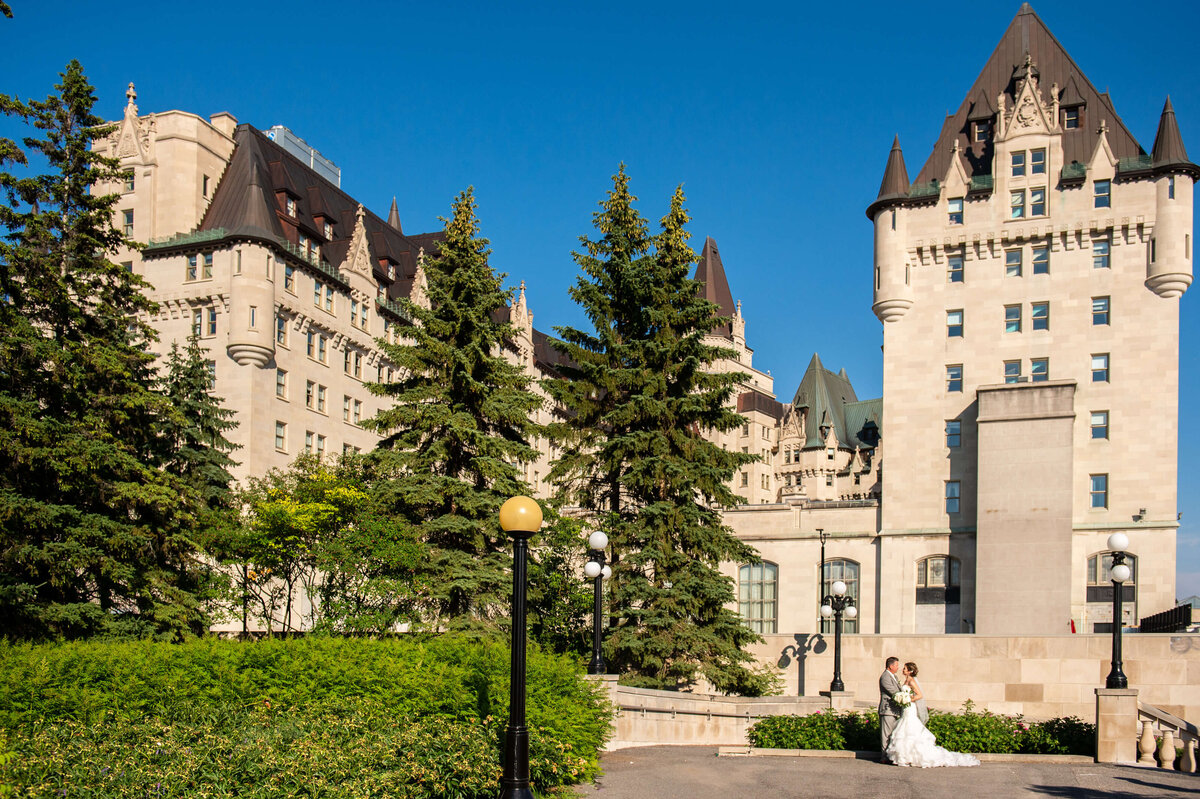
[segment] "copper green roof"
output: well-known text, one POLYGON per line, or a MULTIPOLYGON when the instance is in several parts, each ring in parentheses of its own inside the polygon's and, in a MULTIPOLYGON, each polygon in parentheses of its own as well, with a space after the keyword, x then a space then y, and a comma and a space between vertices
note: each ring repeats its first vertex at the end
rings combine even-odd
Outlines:
POLYGON ((825 429, 830 427, 834 430, 839 447, 849 449, 874 447, 878 439, 882 415, 882 399, 859 401, 844 369, 835 374, 823 366, 815 352, 793 399, 793 408, 807 408, 805 420, 805 448, 825 447, 825 429))

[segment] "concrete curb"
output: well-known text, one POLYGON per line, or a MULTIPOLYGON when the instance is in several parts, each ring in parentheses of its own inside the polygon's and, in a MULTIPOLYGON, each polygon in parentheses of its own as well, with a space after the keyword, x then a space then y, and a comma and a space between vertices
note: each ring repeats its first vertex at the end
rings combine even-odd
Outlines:
MULTIPOLYGON (((875 751, 778 749, 743 746, 719 746, 718 757, 788 757, 868 760, 879 761, 882 753, 875 751)), ((1071 764, 1094 764, 1095 760, 1091 757, 1074 755, 1044 755, 1022 754, 979 753, 975 755, 983 763, 1016 763, 1071 764)))

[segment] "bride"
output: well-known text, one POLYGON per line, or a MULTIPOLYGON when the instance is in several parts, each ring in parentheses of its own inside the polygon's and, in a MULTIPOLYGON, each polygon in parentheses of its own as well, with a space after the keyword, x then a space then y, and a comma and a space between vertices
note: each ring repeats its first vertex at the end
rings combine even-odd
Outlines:
POLYGON ((894 765, 926 768, 954 766, 978 766, 981 762, 972 755, 953 752, 936 745, 934 736, 926 727, 923 721, 918 705, 923 708, 923 695, 917 677, 918 669, 915 663, 909 662, 904 665, 902 686, 912 691, 912 702, 903 708, 900 718, 887 744, 885 755, 894 765))

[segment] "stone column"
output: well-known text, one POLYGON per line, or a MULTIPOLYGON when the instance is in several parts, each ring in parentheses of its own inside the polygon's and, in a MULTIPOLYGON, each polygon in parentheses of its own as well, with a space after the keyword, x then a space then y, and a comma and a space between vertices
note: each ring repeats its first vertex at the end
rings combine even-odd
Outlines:
POLYGON ((1137 689, 1096 689, 1096 761, 1102 763, 1135 763, 1137 759, 1138 717, 1137 689))

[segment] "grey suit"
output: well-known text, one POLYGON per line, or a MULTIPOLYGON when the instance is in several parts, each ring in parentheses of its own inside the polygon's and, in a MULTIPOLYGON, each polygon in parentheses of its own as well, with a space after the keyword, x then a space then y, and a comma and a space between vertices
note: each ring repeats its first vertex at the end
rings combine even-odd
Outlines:
POLYGON ((887 745, 898 720, 898 713, 899 709, 891 699, 900 689, 900 685, 896 675, 885 669, 879 680, 879 684, 881 697, 878 710, 880 723, 881 741, 881 751, 885 753, 885 759, 887 745))

